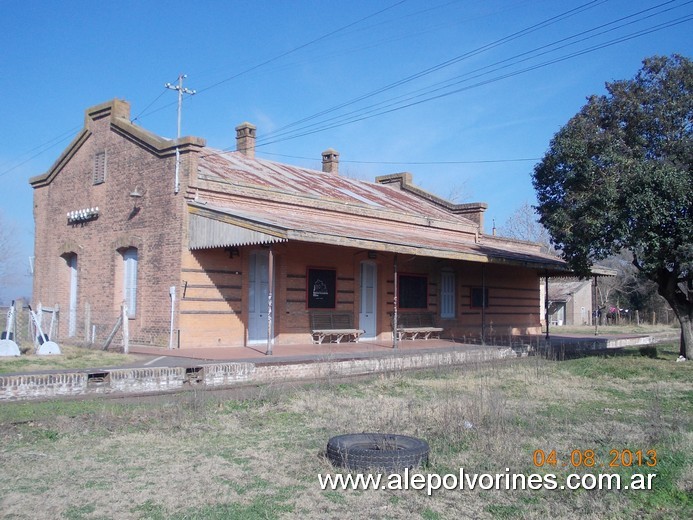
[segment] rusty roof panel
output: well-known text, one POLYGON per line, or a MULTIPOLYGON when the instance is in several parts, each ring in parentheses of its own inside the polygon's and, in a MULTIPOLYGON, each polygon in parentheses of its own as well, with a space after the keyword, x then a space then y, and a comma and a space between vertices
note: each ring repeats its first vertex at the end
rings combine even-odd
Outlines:
POLYGON ((450 230, 433 228, 402 222, 384 221, 366 217, 346 217, 330 212, 321 212, 320 218, 311 218, 299 211, 280 213, 265 205, 235 204, 227 206, 209 205, 202 206, 191 203, 194 207, 203 207, 208 212, 216 212, 220 215, 231 215, 246 222, 249 227, 259 225, 269 227, 286 234, 290 240, 324 243, 340 244, 349 247, 355 247, 367 243, 372 249, 395 250, 400 247, 410 251, 417 248, 423 256, 442 257, 457 257, 461 255, 470 260, 476 258, 480 261, 505 261, 530 265, 562 269, 566 263, 554 256, 531 251, 525 246, 511 247, 496 247, 482 243, 476 243, 466 234, 450 230))
POLYGON ((388 209, 393 211, 470 224, 469 220, 446 210, 405 191, 400 190, 392 185, 383 185, 376 183, 353 179, 320 171, 302 168, 260 159, 250 159, 237 152, 222 152, 206 147, 201 154, 198 168, 201 176, 239 186, 257 187, 272 191, 310 198, 316 198, 335 201, 357 206, 388 209))

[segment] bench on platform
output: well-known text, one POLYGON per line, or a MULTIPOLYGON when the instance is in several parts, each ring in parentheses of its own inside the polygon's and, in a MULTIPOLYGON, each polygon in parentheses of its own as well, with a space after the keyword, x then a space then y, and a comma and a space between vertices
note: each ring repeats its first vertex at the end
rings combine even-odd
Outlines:
POLYGON ((311 332, 313 339, 313 343, 322 344, 325 340, 332 341, 339 343, 345 338, 358 342, 360 335, 364 333, 364 330, 354 328, 353 323, 353 316, 351 313, 337 312, 317 312, 311 314, 311 332))
POLYGON ((397 337, 399 340, 408 339, 414 340, 419 339, 439 339, 441 333, 444 329, 435 325, 435 313, 431 312, 404 312, 397 315, 397 337))

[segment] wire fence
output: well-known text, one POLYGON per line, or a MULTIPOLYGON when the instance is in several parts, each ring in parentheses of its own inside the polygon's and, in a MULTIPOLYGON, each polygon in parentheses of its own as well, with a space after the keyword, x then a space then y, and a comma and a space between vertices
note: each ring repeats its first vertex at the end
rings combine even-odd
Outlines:
POLYGON ((39 334, 38 328, 54 342, 107 350, 126 350, 129 338, 123 331, 122 309, 109 312, 93 312, 89 304, 84 305, 83 312, 71 316, 56 306, 51 307, 40 304, 35 308, 30 308, 27 302, 19 300, 15 302, 15 311, 10 330, 8 330, 8 324, 11 306, 0 306, 0 331, 10 333, 17 345, 27 347, 37 345, 39 334), (32 310, 39 327, 31 316, 32 310))

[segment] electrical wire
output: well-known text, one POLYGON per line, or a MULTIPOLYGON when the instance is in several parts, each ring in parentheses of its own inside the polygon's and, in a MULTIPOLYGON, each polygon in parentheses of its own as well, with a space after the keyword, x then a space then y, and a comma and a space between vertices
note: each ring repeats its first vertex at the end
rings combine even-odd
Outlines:
MULTIPOLYGON (((278 60, 282 58, 314 44, 324 40, 392 9, 407 2, 409 0, 400 0, 386 7, 323 35, 291 49, 274 57, 264 61, 232 76, 197 91, 198 94, 207 91, 278 60)), ((77 130, 82 127, 77 127, 32 149, 19 156, 21 157, 34 150, 41 148, 41 151, 33 155, 26 160, 16 164, 5 170, 0 172, 0 177, 12 171, 29 162, 65 140, 62 136, 66 134, 72 135, 77 130)), ((176 102, 172 102, 149 112, 145 112, 160 99, 167 90, 165 88, 151 103, 134 118, 130 122, 134 122, 155 113, 170 107, 176 105, 176 102)))
MULTIPOLYGON (((673 3, 674 0, 672 0, 630 15, 593 28, 536 48, 531 50, 483 67, 476 69, 456 78, 451 78, 428 87, 369 105, 344 114, 332 117, 310 125, 303 126, 292 132, 305 132, 312 128, 329 129, 335 126, 325 126, 327 122, 343 119, 349 121, 345 118, 361 113, 365 115, 371 112, 367 109, 373 109, 383 105, 387 108, 395 105, 394 103, 390 105, 385 104, 405 97, 405 101, 409 101, 424 94, 413 96, 411 95, 420 91, 426 94, 433 93, 460 83, 483 76, 483 73, 473 77, 473 73, 482 71, 486 69, 492 69, 484 74, 490 74, 497 71, 523 62, 560 49, 586 41, 590 39, 616 30, 633 24, 682 6, 674 7, 657 12, 648 14, 640 18, 599 33, 572 42, 561 46, 556 45, 579 37, 628 19, 647 13, 653 9, 658 8, 673 3), (454 80, 463 77, 468 77, 464 80, 451 83, 454 80), (492 68, 503 63, 508 63, 504 67, 492 68), (539 53, 538 51, 551 47, 555 48, 539 53), (517 59, 528 55, 531 55, 521 60, 517 59), (437 88, 431 88, 440 85, 445 85, 437 88)), ((376 90, 347 102, 341 104, 280 128, 269 134, 264 136, 257 141, 256 146, 277 143, 282 137, 293 138, 292 133, 285 130, 300 123, 309 121, 318 117, 338 110, 354 103, 358 101, 366 99, 409 81, 409 78, 415 78, 427 72, 425 71, 421 73, 410 76, 399 82, 393 83, 386 87, 376 90)), ((401 108, 405 108, 413 105, 409 104, 401 108)), ((690 1, 683 4, 684 5, 692 3, 690 1)), ((457 90, 451 93, 456 93, 460 90, 457 90)), ((299 133, 301 137, 305 133, 299 133)), ((462 56, 452 59, 456 60, 462 56)), ((522 31, 514 34, 521 34, 522 31)), ((498 43, 503 40, 497 40, 498 43)), ((433 67, 426 71, 434 69, 433 67)), ((384 112, 378 112, 379 115, 384 112)), ((482 49, 487 46, 478 48, 482 49)), ((476 53, 476 51, 470 51, 476 53)))
MULTIPOLYGON (((472 81, 538 57, 588 40, 626 26, 680 7, 672 7, 642 18, 560 46, 558 44, 615 24, 622 21, 676 2, 671 0, 579 33, 449 79, 345 113, 304 126, 300 125, 418 79, 443 69, 464 60, 542 29, 604 3, 607 0, 593 0, 483 46, 450 59, 360 96, 289 124, 257 140, 256 148, 301 137, 372 118, 452 95, 586 54, 692 20, 693 16, 685 16, 577 51, 518 70, 486 79, 460 88, 450 90, 453 86, 472 81), (287 130, 297 126, 294 130, 287 130)), ((404 3, 407 0, 402 0, 385 8, 285 52, 223 80, 202 89, 198 93, 207 91, 332 36, 404 3)), ((42 149, 38 153, 0 173, 4 175, 35 158, 65 139, 60 137, 64 134, 23 154, 42 149)), ((171 103, 152 111, 146 112, 166 93, 165 89, 131 121, 145 117, 176 104, 171 103)), ((509 162, 535 159, 507 159, 487 162, 509 162)), ((453 164, 477 163, 485 161, 449 161, 453 164)), ((431 163, 392 163, 384 162, 381 164, 441 164, 441 162, 431 163)), ((682 5, 692 4, 692 0, 682 5)), ((226 153, 227 149, 218 153, 226 153)))
MULTIPOLYGON (((197 90, 197 94, 201 94, 219 86, 258 69, 296 52, 333 36, 364 21, 379 15, 396 7, 408 1, 409 0, 401 0, 393 4, 374 13, 368 15, 346 25, 338 28, 332 31, 266 60, 262 62, 204 88, 197 90)), ((160 111, 176 104, 172 102, 148 113, 141 115, 144 117, 160 111)))
POLYGON ((81 126, 77 126, 31 149, 26 151, 14 160, 17 161, 21 158, 37 150, 41 150, 22 161, 15 162, 12 166, 0 172, 0 177, 1 177, 11 172, 38 157, 55 146, 72 138, 76 132, 82 128, 81 126))
POLYGON ((277 134, 281 135, 284 130, 319 117, 400 86, 450 66, 494 48, 559 22, 605 2, 605 0, 600 1, 594 0, 547 19, 495 41, 472 50, 394 82, 330 108, 286 125, 265 136, 264 139, 272 138, 277 134))
MULTIPOLYGON (((374 161, 352 160, 340 160, 340 163, 365 164, 390 165, 443 165, 447 164, 451 165, 460 164, 475 164, 498 163, 525 162, 536 162, 542 158, 536 157, 534 158, 495 159, 493 160, 476 160, 454 161, 374 161)), ((260 151, 261 155, 274 156, 295 159, 314 161, 316 157, 307 157, 265 152, 260 151)))
POLYGON ((447 92, 420 100, 384 109, 361 116, 355 116, 349 119, 320 127, 315 129, 279 138, 272 141, 262 142, 256 146, 264 146, 298 138, 328 130, 408 108, 482 86, 538 69, 624 42, 648 34, 693 20, 693 14, 660 25, 650 29, 644 30, 601 44, 529 67, 447 92))

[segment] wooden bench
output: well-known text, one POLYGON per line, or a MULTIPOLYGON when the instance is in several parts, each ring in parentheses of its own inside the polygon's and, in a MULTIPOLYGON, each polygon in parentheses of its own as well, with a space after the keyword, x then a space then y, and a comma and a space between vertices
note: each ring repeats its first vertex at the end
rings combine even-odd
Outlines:
POLYGON ((408 339, 414 340, 419 339, 439 339, 441 333, 444 329, 435 325, 435 313, 431 312, 405 312, 397 314, 397 336, 399 340, 408 339))
POLYGON ((314 344, 322 344, 325 340, 332 341, 339 343, 345 338, 358 342, 360 335, 364 333, 364 330, 354 328, 353 323, 353 317, 352 313, 334 312, 311 313, 311 332, 314 344))

